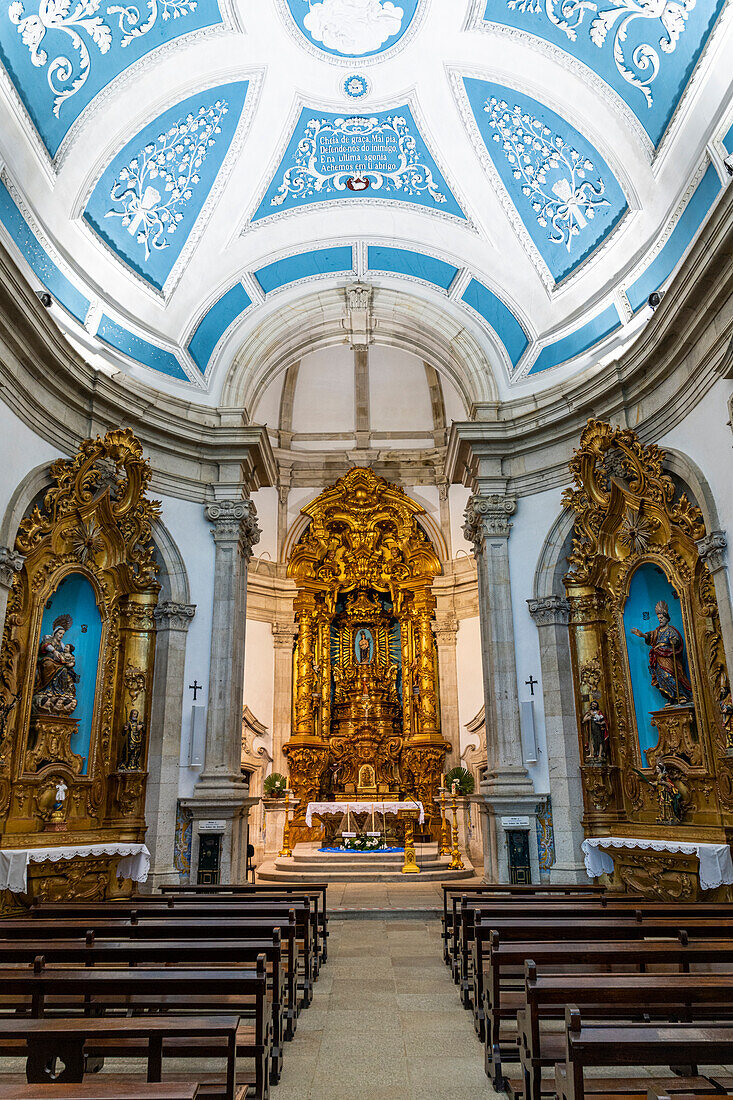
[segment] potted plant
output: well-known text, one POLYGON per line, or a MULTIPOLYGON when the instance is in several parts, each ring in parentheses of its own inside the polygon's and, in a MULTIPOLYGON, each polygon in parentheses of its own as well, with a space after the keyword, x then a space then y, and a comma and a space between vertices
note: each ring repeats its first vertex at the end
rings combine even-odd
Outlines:
POLYGON ((263 786, 265 796, 275 798, 282 797, 285 793, 287 782, 286 777, 279 773, 273 772, 265 778, 263 786))
POLYGON ((450 770, 445 776, 445 784, 447 792, 451 794, 454 782, 457 787, 457 793, 462 796, 467 796, 473 793, 475 786, 475 781, 473 775, 465 768, 458 766, 450 770))

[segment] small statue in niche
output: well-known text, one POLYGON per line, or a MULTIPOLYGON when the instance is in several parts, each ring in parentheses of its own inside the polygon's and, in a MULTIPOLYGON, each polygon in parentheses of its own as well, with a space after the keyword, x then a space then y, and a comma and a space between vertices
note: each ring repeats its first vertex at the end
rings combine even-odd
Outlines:
POLYGON ((35 676, 33 700, 33 711, 57 715, 70 715, 77 706, 76 685, 80 682, 80 677, 75 670, 76 663, 74 645, 64 643, 64 637, 74 622, 69 614, 64 614, 56 618, 53 624, 52 633, 43 636, 40 641, 35 676))
POLYGON ((722 716, 722 721, 725 734, 725 746, 727 755, 733 755, 733 701, 730 687, 726 686, 721 694, 719 701, 719 705, 722 716))
POLYGON ((137 709, 132 709, 122 729, 123 739, 121 769, 127 771, 137 771, 141 770, 145 731, 145 726, 137 709))
POLYGON ((649 664, 652 685, 657 688, 666 700, 665 706, 689 704, 692 700, 692 687, 685 672, 684 661, 684 640, 679 630, 671 624, 668 606, 665 601, 661 600, 656 603, 655 611, 660 625, 652 631, 644 632, 632 627, 631 633, 643 639, 646 645, 650 647, 649 664))
POLYGON ((358 663, 369 663, 370 659, 370 641, 369 636, 363 628, 359 633, 358 642, 358 663))
POLYGON ((583 725, 587 727, 588 736, 586 751, 586 762, 591 763, 604 764, 609 762, 609 746, 610 737, 607 720, 600 708, 597 700, 592 700, 582 719, 583 725))
POLYGON ((57 782, 54 794, 54 799, 52 807, 52 814, 57 814, 62 812, 64 808, 64 804, 67 796, 68 787, 64 780, 62 778, 57 782))
POLYGON ((639 777, 656 791, 659 807, 658 824, 678 824, 681 820, 684 813, 684 795, 680 787, 671 777, 664 762, 658 761, 655 766, 654 776, 650 779, 637 769, 633 769, 639 777))

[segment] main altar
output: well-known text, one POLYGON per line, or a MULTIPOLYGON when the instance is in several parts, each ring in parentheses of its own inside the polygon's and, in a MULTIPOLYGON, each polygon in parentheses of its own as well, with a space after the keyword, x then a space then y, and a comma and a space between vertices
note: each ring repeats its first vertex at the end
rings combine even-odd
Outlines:
POLYGON ((441 828, 434 806, 449 745, 440 732, 437 655, 433 629, 435 605, 431 582, 441 573, 440 559, 419 520, 424 511, 400 489, 364 468, 355 468, 302 510, 310 524, 290 555, 287 572, 298 588, 295 604, 298 632, 295 645, 292 736, 282 749, 288 760, 291 790, 297 802, 291 840, 322 839, 322 829, 305 820, 309 803, 414 801, 425 807, 424 821, 417 826, 423 839, 438 839, 441 828))

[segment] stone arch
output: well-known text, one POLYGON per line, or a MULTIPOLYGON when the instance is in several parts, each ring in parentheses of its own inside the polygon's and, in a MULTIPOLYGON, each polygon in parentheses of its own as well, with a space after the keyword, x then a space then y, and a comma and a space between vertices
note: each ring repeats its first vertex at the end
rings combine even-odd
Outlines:
POLYGON ((688 494, 693 503, 697 505, 702 512, 708 534, 719 529, 720 524, 718 510, 712 490, 705 476, 695 462, 684 453, 676 449, 664 446, 665 456, 664 469, 682 482, 684 487, 689 490, 688 494))
POLYGON ((13 549, 19 525, 26 514, 31 503, 51 486, 50 463, 45 462, 30 470, 21 480, 15 488, 12 493, 0 524, 0 545, 13 549))
POLYGON ((554 522, 544 541, 537 563, 534 576, 533 600, 545 600, 553 596, 564 598, 565 594, 562 577, 567 570, 567 556, 572 542, 573 516, 569 510, 563 509, 554 522))

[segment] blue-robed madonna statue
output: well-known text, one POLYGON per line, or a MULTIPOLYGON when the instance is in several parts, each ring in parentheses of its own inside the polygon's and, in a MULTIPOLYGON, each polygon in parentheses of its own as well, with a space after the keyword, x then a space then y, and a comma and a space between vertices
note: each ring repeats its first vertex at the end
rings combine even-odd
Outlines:
POLYGON ((683 637, 679 630, 671 624, 668 604, 661 599, 654 608, 660 625, 655 629, 646 633, 632 627, 631 633, 643 639, 650 648, 649 665, 652 685, 657 688, 667 701, 666 705, 688 703, 692 701, 692 687, 685 670, 683 637))

